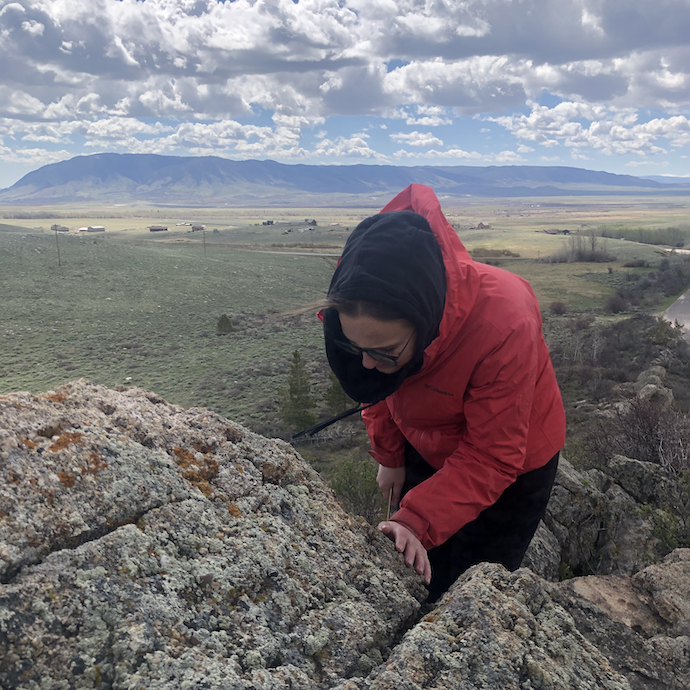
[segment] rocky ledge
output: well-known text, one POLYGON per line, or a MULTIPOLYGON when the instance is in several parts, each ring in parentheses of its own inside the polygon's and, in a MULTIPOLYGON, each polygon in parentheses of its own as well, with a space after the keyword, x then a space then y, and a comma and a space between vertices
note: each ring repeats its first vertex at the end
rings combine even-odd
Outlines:
MULTIPOLYGON (((363 520, 346 514, 316 472, 285 442, 263 438, 205 409, 181 409, 142 389, 111 390, 79 380, 43 395, 22 393, 0 396, 0 687, 26 690, 207 688, 320 690, 455 689, 690 688, 690 550, 677 549, 655 565, 635 566, 656 543, 645 523, 635 523, 643 543, 618 571, 605 539, 589 544, 587 511, 598 510, 596 524, 615 523, 630 494, 613 479, 585 477, 563 462, 554 496, 569 512, 548 515, 521 569, 512 574, 495 564, 483 564, 468 571, 432 611, 423 605, 425 590, 416 575, 404 567, 389 541, 363 520), (554 581, 563 556, 603 557, 609 574, 554 581)), ((634 539, 623 529, 617 535, 624 551, 634 539)))

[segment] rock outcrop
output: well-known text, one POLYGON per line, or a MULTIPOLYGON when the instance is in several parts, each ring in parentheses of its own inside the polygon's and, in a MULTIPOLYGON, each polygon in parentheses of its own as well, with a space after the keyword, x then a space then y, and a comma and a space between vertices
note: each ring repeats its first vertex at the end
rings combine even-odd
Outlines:
MULTIPOLYGON (((385 690, 407 688, 565 689, 689 688, 687 660, 690 656, 688 593, 690 551, 678 550, 659 563, 634 572, 556 582, 558 567, 572 535, 569 519, 581 519, 587 509, 564 516, 552 512, 529 551, 530 568, 511 573, 493 563, 470 569, 432 610, 422 605, 426 593, 416 574, 405 568, 389 542, 367 523, 344 512, 320 478, 287 444, 258 436, 208 410, 179 408, 142 389, 110 390, 80 380, 40 396, 23 393, 0 396, 0 687, 24 690, 182 688, 385 690)), ((571 504, 587 493, 584 479, 564 462, 558 484, 571 504)), ((596 490, 605 497, 609 487, 597 481, 596 490)))

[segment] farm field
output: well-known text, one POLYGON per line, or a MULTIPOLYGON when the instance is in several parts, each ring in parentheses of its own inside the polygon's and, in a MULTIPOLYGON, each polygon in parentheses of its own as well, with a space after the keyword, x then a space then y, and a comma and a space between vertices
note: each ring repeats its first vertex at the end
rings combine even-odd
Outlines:
MULTIPOLYGON (((209 407, 261 433, 275 433, 279 425, 277 402, 294 350, 299 349, 318 390, 329 384, 319 322, 313 315, 289 316, 284 313, 324 297, 339 252, 356 223, 378 210, 364 208, 274 209, 64 208, 48 209, 3 207, 0 238, 0 394, 15 390, 43 391, 80 376, 109 386, 132 385, 152 389, 174 404, 209 407), (106 233, 60 233, 60 266, 52 223, 74 228, 86 225, 105 225, 106 233), (215 324, 226 313, 235 325, 232 333, 218 336, 215 324), (206 232, 194 232, 182 222, 204 223, 206 232), (148 225, 168 225, 168 232, 149 233, 148 225), (304 223, 309 217, 318 220, 315 228, 304 223)), ((551 228, 578 232, 600 224, 654 228, 687 223, 690 210, 683 200, 582 199, 570 197, 557 200, 475 200, 443 209, 470 251, 482 248, 518 254, 498 259, 500 266, 529 279, 544 309, 559 300, 571 311, 598 309, 615 292, 616 279, 630 270, 622 264, 636 258, 658 265, 663 249, 622 240, 605 240, 607 248, 618 260, 608 264, 553 264, 537 261, 561 249, 570 237, 539 232, 551 228), (479 222, 491 227, 477 230, 479 222)))

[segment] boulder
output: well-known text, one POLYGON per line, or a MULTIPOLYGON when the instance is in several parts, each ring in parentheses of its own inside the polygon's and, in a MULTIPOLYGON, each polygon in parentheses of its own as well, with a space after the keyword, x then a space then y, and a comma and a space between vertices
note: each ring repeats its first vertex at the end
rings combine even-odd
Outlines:
POLYGON ((388 540, 369 525, 345 513, 318 475, 285 442, 268 440, 203 409, 184 410, 140 389, 117 392, 78 381, 46 395, 15 394, 0 397, 0 428, 5 429, 5 456, 0 463, 0 688, 164 688, 197 687, 324 687, 343 677, 367 673, 379 663, 416 615, 426 592, 417 575, 403 566, 388 540))
POLYGON ((678 549, 666 557, 661 563, 649 566, 632 577, 618 576, 592 576, 574 579, 552 586, 551 593, 555 601, 562 605, 572 617, 579 632, 603 653, 616 671, 624 675, 634 690, 687 690, 690 686, 690 612, 688 597, 690 591, 690 549, 678 549))
POLYGON ((20 690, 174 688, 299 690, 474 689, 485 690, 687 688, 689 552, 681 550, 635 574, 548 582, 540 573, 554 580, 571 531, 570 518, 585 530, 587 510, 599 506, 601 515, 615 514, 602 506, 615 484, 602 473, 584 477, 563 461, 558 486, 570 512, 548 518, 525 559, 532 566, 510 573, 497 564, 481 564, 467 571, 434 607, 424 604, 426 589, 382 535, 363 520, 346 514, 318 475, 287 443, 260 437, 208 410, 170 405, 155 394, 138 389, 111 390, 79 380, 46 394, 17 393, 0 397, 0 687, 20 690))
MULTIPOLYGON (((560 544, 562 560, 574 574, 620 574, 631 575, 662 556, 664 546, 655 530, 656 514, 651 506, 644 507, 613 479, 620 478, 626 486, 635 489, 642 495, 642 490, 634 478, 623 478, 622 468, 631 462, 646 477, 656 476, 650 463, 640 463, 617 456, 612 462, 613 469, 604 471, 595 469, 579 472, 562 456, 544 522, 560 544)), ((658 489, 647 488, 647 492, 661 492, 662 482, 658 481, 658 489)))

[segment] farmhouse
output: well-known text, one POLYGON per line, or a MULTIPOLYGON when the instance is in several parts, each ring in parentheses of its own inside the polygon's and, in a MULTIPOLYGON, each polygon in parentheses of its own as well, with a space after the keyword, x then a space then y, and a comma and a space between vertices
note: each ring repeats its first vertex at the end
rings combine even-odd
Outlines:
POLYGON ((105 227, 101 225, 95 225, 91 226, 88 226, 86 231, 89 232, 103 232, 105 231, 105 227))

